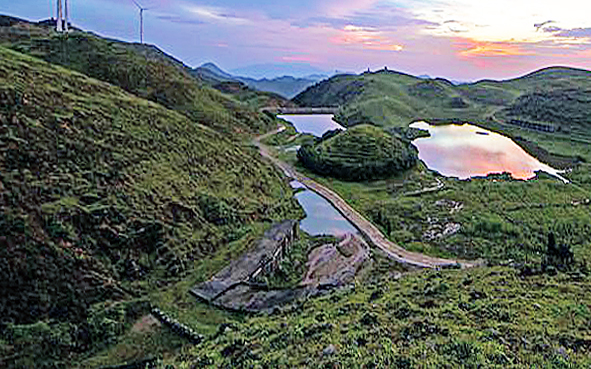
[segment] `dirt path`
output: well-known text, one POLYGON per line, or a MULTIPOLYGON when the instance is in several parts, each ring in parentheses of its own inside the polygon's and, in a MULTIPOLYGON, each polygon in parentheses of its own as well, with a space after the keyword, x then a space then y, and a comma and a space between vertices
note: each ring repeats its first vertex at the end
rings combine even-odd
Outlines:
POLYGON ((290 165, 274 157, 266 146, 261 141, 268 137, 285 130, 285 127, 281 127, 273 131, 259 137, 254 140, 254 144, 258 147, 262 156, 268 159, 278 167, 289 177, 296 179, 309 189, 323 197, 328 201, 363 234, 366 239, 375 247, 380 249, 391 258, 399 262, 423 268, 439 268, 458 264, 465 268, 477 266, 479 263, 457 260, 443 259, 409 251, 395 244, 386 238, 378 228, 366 219, 337 194, 333 191, 311 179, 300 174, 290 165))
POLYGON ((409 197, 418 196, 425 194, 436 192, 442 190, 445 186, 445 185, 442 181, 437 178, 435 178, 435 179, 437 183, 436 185, 428 188, 424 188, 416 191, 407 192, 399 196, 405 196, 409 197))

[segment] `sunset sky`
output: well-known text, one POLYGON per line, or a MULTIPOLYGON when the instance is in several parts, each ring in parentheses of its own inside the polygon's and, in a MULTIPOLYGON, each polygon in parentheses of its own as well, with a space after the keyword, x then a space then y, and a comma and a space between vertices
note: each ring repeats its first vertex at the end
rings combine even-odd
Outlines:
MULTIPOLYGON (((591 69, 591 1, 571 0, 554 1, 548 0, 445 0, 437 1, 423 0, 401 1, 379 0, 202 0, 137 0, 150 9, 145 14, 145 39, 193 66, 212 60, 226 71, 254 64, 281 63, 304 63, 325 71, 341 70, 358 72, 362 70, 388 68, 419 75, 425 74, 459 80, 513 77, 548 65, 565 65, 591 69)), ((132 0, 71 0, 71 19, 76 26, 104 35, 130 41, 138 40, 139 15, 132 0)), ((55 5, 55 0, 0 0, 0 13, 36 20, 48 18, 55 5)))

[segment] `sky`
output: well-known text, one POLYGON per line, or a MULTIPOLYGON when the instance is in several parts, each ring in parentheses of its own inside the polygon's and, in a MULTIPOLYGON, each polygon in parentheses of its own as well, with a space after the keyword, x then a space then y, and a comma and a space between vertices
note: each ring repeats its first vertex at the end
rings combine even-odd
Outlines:
MULTIPOLYGON (((518 76, 546 66, 557 65, 591 69, 591 1, 571 0, 349 0, 136 0, 148 9, 145 13, 145 42, 155 45, 192 66, 212 61, 222 68, 230 71, 253 65, 280 64, 310 66, 324 72, 377 70, 384 67, 413 74, 467 81, 488 78, 502 79, 518 76)), ((105 36, 131 41, 139 40, 139 13, 132 0, 70 0, 72 22, 77 26, 105 36)), ((44 19, 55 13, 55 0, 0 0, 0 13, 36 20, 44 19)))

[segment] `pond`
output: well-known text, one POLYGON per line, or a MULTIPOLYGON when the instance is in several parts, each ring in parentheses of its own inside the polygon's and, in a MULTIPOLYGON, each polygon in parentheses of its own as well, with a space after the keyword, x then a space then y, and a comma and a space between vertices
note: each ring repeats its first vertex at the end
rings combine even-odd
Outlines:
MULTIPOLYGON (((325 199, 316 193, 309 190, 304 190, 295 195, 296 199, 304 209, 306 216, 300 223, 300 228, 307 233, 314 236, 321 235, 330 235, 339 237, 349 233, 355 234, 359 231, 345 218, 325 199)), ((292 181, 290 184, 294 189, 305 188, 305 186, 297 181, 292 181)))
POLYGON ((292 123, 298 132, 303 133, 308 133, 318 137, 321 137, 325 132, 337 129, 345 130, 347 129, 333 120, 334 115, 330 114, 316 114, 314 115, 278 115, 278 117, 292 123))
POLYGON ((566 179, 561 176, 559 171, 539 161, 530 155, 512 140, 505 136, 470 124, 434 126, 424 122, 417 122, 410 125, 410 127, 426 130, 430 133, 430 137, 416 139, 412 142, 419 149, 419 157, 428 167, 444 176, 465 179, 473 177, 481 177, 497 173, 509 173, 514 179, 527 180, 535 177, 537 171, 545 172, 567 183, 566 179))

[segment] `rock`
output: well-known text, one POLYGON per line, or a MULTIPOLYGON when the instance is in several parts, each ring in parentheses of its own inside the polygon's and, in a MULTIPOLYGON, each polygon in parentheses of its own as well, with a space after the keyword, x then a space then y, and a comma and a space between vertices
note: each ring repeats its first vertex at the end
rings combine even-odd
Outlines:
POLYGON ((323 356, 331 356, 335 354, 337 350, 336 351, 336 347, 332 344, 328 345, 323 351, 323 356))
POLYGON ((443 237, 447 237, 456 234, 461 229, 461 225, 456 223, 449 223, 447 224, 446 224, 442 234, 443 237))

